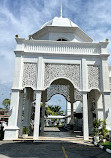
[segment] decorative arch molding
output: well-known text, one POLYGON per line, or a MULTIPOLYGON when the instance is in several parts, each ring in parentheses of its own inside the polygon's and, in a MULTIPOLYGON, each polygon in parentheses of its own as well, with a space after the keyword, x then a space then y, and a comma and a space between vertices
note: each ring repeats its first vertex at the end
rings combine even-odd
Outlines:
POLYGON ((83 102, 83 95, 82 94, 78 89, 74 88, 74 102, 79 101, 83 102))
POLYGON ((70 86, 68 85, 50 85, 50 86, 47 90, 47 100, 48 102, 51 98, 53 96, 57 94, 63 95, 68 102, 70 102, 70 86))
POLYGON ((51 64, 47 63, 46 65, 45 63, 45 70, 44 85, 44 89, 45 89, 51 85, 49 84, 53 83, 51 82, 59 78, 65 78, 69 80, 73 85, 73 86, 78 88, 79 90, 80 88, 80 65, 78 64, 51 64))
POLYGON ((27 87, 31 87, 32 89, 36 89, 37 85, 36 86, 37 76, 37 65, 38 64, 34 63, 25 62, 23 65, 23 71, 22 86, 23 88, 27 87))
MULTIPOLYGON (((46 101, 47 103, 51 98, 51 97, 57 94, 63 95, 68 102, 71 102, 70 90, 70 86, 68 85, 51 85, 49 86, 51 87, 47 88, 47 92, 46 101)), ((74 88, 74 102, 79 101, 83 102, 81 101, 83 101, 83 97, 81 92, 74 88)), ((43 97, 42 98, 43 100, 43 97)))

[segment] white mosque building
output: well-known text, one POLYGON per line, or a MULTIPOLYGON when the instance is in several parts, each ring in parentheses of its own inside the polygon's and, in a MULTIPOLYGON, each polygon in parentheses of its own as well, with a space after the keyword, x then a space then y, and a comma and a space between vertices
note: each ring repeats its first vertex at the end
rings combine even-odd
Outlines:
POLYGON ((95 113, 95 117, 102 120, 106 118, 107 125, 107 129, 111 130, 111 108, 110 87, 109 78, 108 59, 109 55, 107 51, 108 41, 95 43, 83 30, 69 19, 67 18, 63 18, 61 13, 61 17, 56 17, 42 26, 40 30, 29 36, 29 39, 22 38, 16 37, 17 46, 14 52, 15 54, 15 67, 13 83, 11 96, 10 115, 9 119, 8 126, 5 131, 5 140, 11 140, 16 139, 20 136, 23 126, 30 126, 31 110, 33 102, 35 98, 35 107, 34 128, 33 139, 35 140, 39 138, 40 118, 40 103, 43 102, 41 125, 41 129, 44 130, 44 124, 45 104, 52 96, 56 94, 60 94, 64 96, 67 101, 68 105, 71 110, 71 123, 73 124, 74 119, 73 110, 76 102, 82 103, 83 123, 83 134, 84 140, 88 140, 90 131, 91 131, 94 117, 93 118, 93 113, 95 113), (22 121, 23 108, 24 110, 24 120, 22 121), (24 93, 26 97, 24 103, 24 93))

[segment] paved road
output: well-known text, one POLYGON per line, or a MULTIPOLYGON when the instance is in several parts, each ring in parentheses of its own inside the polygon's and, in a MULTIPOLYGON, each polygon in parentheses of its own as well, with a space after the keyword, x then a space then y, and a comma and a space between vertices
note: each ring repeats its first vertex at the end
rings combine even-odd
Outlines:
POLYGON ((97 147, 91 146, 93 145, 75 143, 68 142, 52 141, 40 141, 33 143, 35 142, 15 142, 11 141, 7 142, 5 141, 1 141, 0 144, 0 158, 110 158, 111 156, 111 155, 102 150, 97 147))
POLYGON ((74 137, 74 133, 72 132, 68 132, 64 130, 61 128, 45 128, 45 137, 47 137, 48 139, 43 141, 43 139, 35 142, 31 141, 0 141, 0 158, 110 158, 111 156, 111 155, 95 146, 89 142, 85 142, 85 143, 81 140, 75 137, 75 139, 71 139, 74 137), (55 137, 54 139, 49 141, 49 139, 51 136, 55 137), (61 141, 56 139, 57 137, 65 141, 61 141), (68 142, 67 138, 70 137, 69 142, 68 142), (64 136, 64 140, 63 138, 64 136))

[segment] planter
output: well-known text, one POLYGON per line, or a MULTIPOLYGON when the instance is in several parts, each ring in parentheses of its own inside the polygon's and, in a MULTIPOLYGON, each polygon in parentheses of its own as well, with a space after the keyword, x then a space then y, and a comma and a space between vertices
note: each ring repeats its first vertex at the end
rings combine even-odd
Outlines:
POLYGON ((23 138, 27 138, 28 136, 28 134, 23 134, 22 136, 23 138))
POLYGON ((94 136, 94 142, 97 142, 98 144, 99 140, 99 136, 94 136))

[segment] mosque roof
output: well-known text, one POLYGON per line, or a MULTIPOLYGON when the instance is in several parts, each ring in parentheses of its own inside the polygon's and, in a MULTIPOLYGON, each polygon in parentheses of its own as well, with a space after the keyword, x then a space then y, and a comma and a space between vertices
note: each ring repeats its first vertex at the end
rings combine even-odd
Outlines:
POLYGON ((43 28, 47 26, 53 26, 66 27, 79 27, 74 23, 70 20, 71 19, 60 17, 56 17, 50 21, 46 22, 42 27, 43 28))
POLYGON ((63 32, 72 32, 72 33, 76 32, 76 33, 80 38, 84 40, 84 42, 92 42, 93 40, 77 25, 68 18, 64 18, 61 16, 59 17, 55 17, 51 20, 47 22, 42 26, 40 30, 31 35, 33 39, 37 39, 47 32, 53 32, 58 30, 60 33, 60 31, 63 32))

